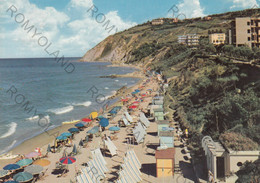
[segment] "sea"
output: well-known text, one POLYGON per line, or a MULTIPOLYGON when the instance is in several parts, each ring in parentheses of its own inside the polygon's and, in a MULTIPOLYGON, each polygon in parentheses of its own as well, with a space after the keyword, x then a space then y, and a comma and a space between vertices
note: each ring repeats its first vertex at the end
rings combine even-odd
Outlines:
POLYGON ((124 86, 130 87, 136 84, 140 80, 137 78, 106 78, 99 76, 106 76, 114 74, 127 74, 135 71, 135 68, 127 67, 108 67, 111 63, 99 62, 79 62, 79 58, 69 58, 63 59, 70 61, 66 64, 58 61, 53 58, 16 58, 14 59, 0 59, 0 154, 5 153, 20 144, 24 141, 42 133, 47 129, 51 129, 60 126, 62 122, 80 119, 88 115, 94 111, 98 111, 105 106, 113 103, 118 99, 107 99, 111 96, 119 89, 124 86), (66 67, 70 62, 70 67, 66 67))

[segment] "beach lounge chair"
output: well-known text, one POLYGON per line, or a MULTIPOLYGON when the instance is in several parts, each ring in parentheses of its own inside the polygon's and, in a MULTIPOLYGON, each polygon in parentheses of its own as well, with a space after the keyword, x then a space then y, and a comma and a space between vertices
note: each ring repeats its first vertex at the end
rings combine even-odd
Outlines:
POLYGON ((97 164, 95 160, 91 160, 87 163, 89 167, 93 170, 94 174, 98 174, 100 177, 101 179, 101 177, 105 178, 106 176, 102 168, 97 164))
POLYGON ((110 146, 114 146, 112 147, 117 150, 117 148, 111 140, 110 137, 107 137, 107 141, 112 145, 110 146))
POLYGON ((93 162, 94 160, 98 167, 99 166, 101 168, 104 173, 108 172, 108 170, 105 164, 102 163, 98 157, 94 157, 96 158, 93 158, 93 162))
POLYGON ((128 159, 123 158, 125 159, 123 160, 125 160, 123 165, 122 166, 131 176, 136 182, 140 182, 142 179, 140 176, 139 171, 138 173, 134 167, 131 167, 130 163, 129 163, 128 159))
POLYGON ((93 156, 93 157, 97 157, 99 160, 100 161, 105 165, 107 165, 107 163, 104 158, 101 152, 100 148, 98 148, 94 150, 91 150, 91 152, 93 156))
POLYGON ((133 161, 137 166, 140 170, 141 166, 141 164, 134 151, 135 150, 130 150, 128 151, 127 152, 127 156, 131 157, 133 161))
POLYGON ((132 117, 127 111, 125 112, 124 113, 127 119, 130 123, 133 123, 134 122, 132 117))
POLYGON ((145 136, 145 132, 146 133, 142 127, 138 126, 136 126, 133 130, 133 134, 135 138, 135 139, 138 144, 144 141, 145 136))
POLYGON ((76 177, 78 183, 96 183, 98 182, 95 177, 92 176, 94 175, 90 174, 91 171, 89 167, 85 167, 87 168, 82 168, 81 170, 81 174, 76 177))
POLYGON ((150 125, 150 122, 146 117, 142 111, 140 114, 140 121, 147 127, 151 126, 150 125))
POLYGON ((124 115, 123 117, 122 115, 122 119, 125 126, 127 126, 131 125, 127 120, 124 115))
POLYGON ((127 164, 134 170, 137 175, 138 173, 138 176, 141 175, 140 169, 137 164, 136 165, 134 161, 133 163, 133 160, 129 157, 124 157, 124 161, 126 165, 127 164))
POLYGON ((105 140, 104 141, 106 146, 110 152, 111 156, 117 155, 117 152, 115 146, 114 148, 114 144, 113 146, 109 141, 105 140))
POLYGON ((130 182, 138 182, 139 179, 136 177, 135 176, 133 171, 131 170, 130 169, 127 165, 126 167, 126 164, 123 164, 121 165, 123 169, 123 173, 125 173, 125 174, 129 179, 130 180, 132 181, 130 182))

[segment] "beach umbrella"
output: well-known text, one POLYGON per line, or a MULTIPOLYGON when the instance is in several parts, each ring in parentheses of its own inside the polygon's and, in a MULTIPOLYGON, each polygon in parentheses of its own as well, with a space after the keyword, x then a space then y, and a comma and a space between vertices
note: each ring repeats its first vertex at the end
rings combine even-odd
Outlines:
MULTIPOLYGON (((99 127, 97 126, 96 126, 91 129, 92 130, 87 131, 87 133, 92 134, 94 134, 98 132, 99 131, 99 127)), ((102 117, 102 119, 103 119, 103 118, 102 117)))
POLYGON ((84 118, 80 120, 86 122, 91 122, 92 120, 88 118, 84 118))
POLYGON ((132 105, 128 107, 130 108, 128 109, 133 109, 138 107, 136 105, 132 105))
POLYGON ((152 89, 147 89, 147 91, 152 91, 152 89))
POLYGON ((33 151, 35 152, 31 152, 29 153, 24 157, 28 158, 32 158, 37 157, 41 154, 40 153, 33 151))
POLYGON ((69 132, 65 132, 60 135, 62 136, 69 137, 73 135, 69 132))
POLYGON ((51 152, 51 148, 50 143, 49 145, 48 143, 47 152, 51 152))
POLYGON ((77 151, 76 144, 74 144, 72 152, 76 154, 77 154, 77 151))
POLYGON ((100 119, 105 118, 103 116, 99 116, 96 118, 100 119))
POLYGON ((68 138, 65 136, 59 135, 61 136, 56 137, 57 140, 62 140, 60 141, 65 140, 68 138))
POLYGON ((16 164, 9 164, 4 167, 2 168, 5 170, 15 170, 20 169, 20 165, 16 164))
POLYGON ((128 100, 126 97, 125 99, 121 99, 122 102, 127 102, 128 100))
POLYGON ((79 129, 77 128, 71 128, 67 130, 72 133, 79 132, 79 129))
POLYGON ((22 167, 28 166, 29 165, 33 162, 32 159, 23 159, 19 161, 15 164, 17 164, 22 167))
POLYGON ((74 125, 77 126, 75 127, 81 128, 85 126, 85 125, 81 123, 78 123, 74 125))
POLYGON ((137 93, 141 91, 138 89, 136 89, 135 92, 137 92, 137 93))
POLYGON ((109 124, 109 120, 106 118, 102 118, 99 122, 99 123, 101 126, 102 127, 107 127, 109 124))
POLYGON ((22 172, 15 174, 13 177, 14 180, 20 182, 20 183, 25 182, 27 182, 33 179, 33 175, 31 173, 25 172, 22 172))
POLYGON ((3 183, 20 183, 18 181, 10 180, 5 182, 3 183))
POLYGON ((33 164, 42 166, 45 167, 43 166, 48 166, 51 162, 49 160, 45 159, 41 159, 34 161, 33 164))
POLYGON ((91 118, 89 119, 94 119, 98 117, 98 113, 96 112, 92 112, 89 117, 91 118))
POLYGON ((42 172, 43 171, 43 167, 42 166, 33 164, 34 165, 31 165, 25 168, 24 171, 25 172, 31 173, 32 175, 36 175, 42 172))
POLYGON ((119 127, 115 126, 111 127, 108 129, 111 131, 119 131, 121 129, 119 127))
POLYGON ((68 156, 66 157, 64 157, 60 159, 60 162, 63 164, 71 164, 75 162, 76 162, 76 158, 68 156))
POLYGON ((83 146, 84 144, 83 140, 81 139, 79 143, 79 146, 83 146))
POLYGON ((139 101, 135 101, 132 103, 136 104, 140 102, 139 101))
POLYGON ((0 170, 0 178, 4 177, 9 174, 9 171, 7 170, 0 170))
POLYGON ((137 94, 139 92, 132 92, 133 95, 137 94))

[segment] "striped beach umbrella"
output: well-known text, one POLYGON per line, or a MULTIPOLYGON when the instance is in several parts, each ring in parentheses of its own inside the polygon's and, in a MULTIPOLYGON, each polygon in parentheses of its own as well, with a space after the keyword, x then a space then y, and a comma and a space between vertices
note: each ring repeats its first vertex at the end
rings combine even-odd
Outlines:
POLYGON ((74 164, 72 163, 76 162, 76 158, 69 156, 65 157, 64 157, 60 159, 60 162, 63 164, 74 164))

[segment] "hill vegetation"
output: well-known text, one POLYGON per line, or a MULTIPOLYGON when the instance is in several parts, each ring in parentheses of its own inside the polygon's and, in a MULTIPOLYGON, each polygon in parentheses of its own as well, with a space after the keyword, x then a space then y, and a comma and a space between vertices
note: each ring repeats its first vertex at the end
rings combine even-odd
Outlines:
MULTIPOLYGON (((211 16, 213 20, 207 21, 200 18, 192 19, 186 19, 177 23, 172 23, 172 19, 164 19, 165 23, 162 25, 153 26, 148 22, 134 27, 109 37, 85 54, 82 60, 87 61, 109 61, 115 63, 125 63, 138 65, 143 68, 148 67, 155 71, 162 72, 165 77, 169 79, 169 87, 166 93, 165 107, 170 108, 173 112, 175 120, 179 121, 183 128, 189 129, 190 138, 189 141, 189 147, 195 163, 200 162, 204 157, 204 153, 201 147, 201 140, 203 136, 208 135, 212 137, 215 141, 220 141, 229 148, 236 150, 259 150, 260 140, 260 70, 259 66, 260 54, 260 48, 251 49, 247 47, 235 47, 231 45, 225 45, 215 46, 208 43, 208 32, 218 30, 225 32, 230 28, 230 23, 235 17, 260 16, 260 9, 250 9, 242 11, 230 12, 211 16), (199 45, 196 49, 177 43, 177 36, 189 33, 196 33, 202 36, 199 45)), ((242 181, 247 176, 243 174, 248 170, 245 168, 240 171, 239 177, 242 181)), ((244 166, 253 168, 260 165, 248 163, 244 166)))

